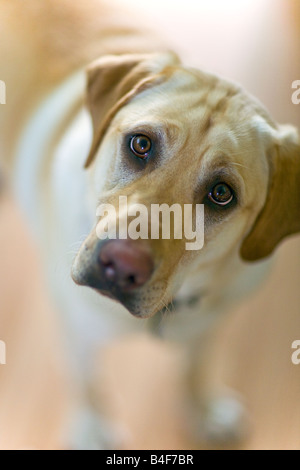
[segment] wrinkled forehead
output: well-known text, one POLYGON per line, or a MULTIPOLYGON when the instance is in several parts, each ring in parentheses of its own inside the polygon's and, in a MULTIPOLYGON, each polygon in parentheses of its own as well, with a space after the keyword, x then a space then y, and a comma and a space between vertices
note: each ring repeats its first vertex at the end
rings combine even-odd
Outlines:
POLYGON ((245 151, 256 147, 260 150, 264 147, 270 125, 267 113, 259 103, 238 86, 215 76, 194 69, 174 68, 162 83, 139 94, 117 114, 115 124, 122 133, 150 128, 162 134, 167 135, 170 141, 174 143, 183 139, 205 145, 207 140, 214 143, 215 148, 227 152, 240 151, 243 146, 245 151))

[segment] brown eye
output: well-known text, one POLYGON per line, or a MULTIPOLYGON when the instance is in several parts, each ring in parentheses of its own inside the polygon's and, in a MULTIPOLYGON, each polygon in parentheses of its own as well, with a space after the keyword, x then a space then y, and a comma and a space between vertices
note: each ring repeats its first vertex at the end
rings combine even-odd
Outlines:
POLYGON ((216 204, 223 206, 224 206, 230 203, 233 199, 233 192, 231 188, 226 184, 224 183, 219 183, 212 189, 208 196, 210 200, 216 204))
POLYGON ((151 141, 147 136, 143 135, 137 135, 133 137, 132 137, 130 141, 130 148, 133 153, 137 156, 143 159, 147 157, 151 149, 151 141))

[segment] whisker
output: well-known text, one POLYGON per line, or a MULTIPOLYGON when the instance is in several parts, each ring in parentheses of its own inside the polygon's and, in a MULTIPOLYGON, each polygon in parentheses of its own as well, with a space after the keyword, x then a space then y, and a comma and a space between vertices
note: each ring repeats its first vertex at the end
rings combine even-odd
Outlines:
POLYGON ((239 166, 248 170, 253 171, 252 168, 246 166, 236 162, 232 162, 229 164, 239 166))

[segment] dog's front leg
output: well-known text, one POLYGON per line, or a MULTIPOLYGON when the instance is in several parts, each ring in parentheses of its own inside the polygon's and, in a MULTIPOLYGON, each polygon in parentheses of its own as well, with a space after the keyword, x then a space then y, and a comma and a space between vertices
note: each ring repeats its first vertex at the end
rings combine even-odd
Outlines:
POLYGON ((53 292, 56 292, 56 299, 63 329, 68 363, 70 387, 72 391, 72 401, 68 417, 63 430, 63 439, 67 448, 75 450, 107 450, 119 447, 123 432, 118 423, 112 422, 107 412, 106 397, 106 389, 102 390, 98 385, 105 382, 105 364, 104 357, 105 348, 112 342, 117 340, 126 329, 126 317, 122 317, 123 311, 119 312, 118 306, 111 303, 105 299, 99 298, 91 291, 82 293, 67 275, 68 269, 61 264, 61 275, 65 282, 57 282, 62 278, 57 275, 51 279, 53 292))
POLYGON ((196 441, 218 446, 235 444, 235 443, 244 439, 247 433, 248 427, 248 421, 246 411, 239 394, 220 384, 215 379, 212 364, 212 356, 213 332, 212 330, 187 343, 186 348, 185 386, 187 402, 187 413, 189 428, 193 433, 193 437, 196 441))

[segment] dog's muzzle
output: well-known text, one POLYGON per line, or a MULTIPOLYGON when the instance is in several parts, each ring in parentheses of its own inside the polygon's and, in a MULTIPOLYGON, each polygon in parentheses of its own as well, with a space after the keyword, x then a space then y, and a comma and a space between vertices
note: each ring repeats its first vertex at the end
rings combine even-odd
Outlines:
POLYGON ((99 241, 93 247, 89 247, 87 243, 82 249, 79 255, 81 259, 72 272, 73 279, 77 284, 90 287, 109 297, 126 304, 126 300, 136 291, 145 285, 151 278, 154 268, 154 264, 150 249, 147 244, 129 239, 122 240, 116 239, 117 240, 99 241), (80 263, 80 269, 77 268, 80 263))

